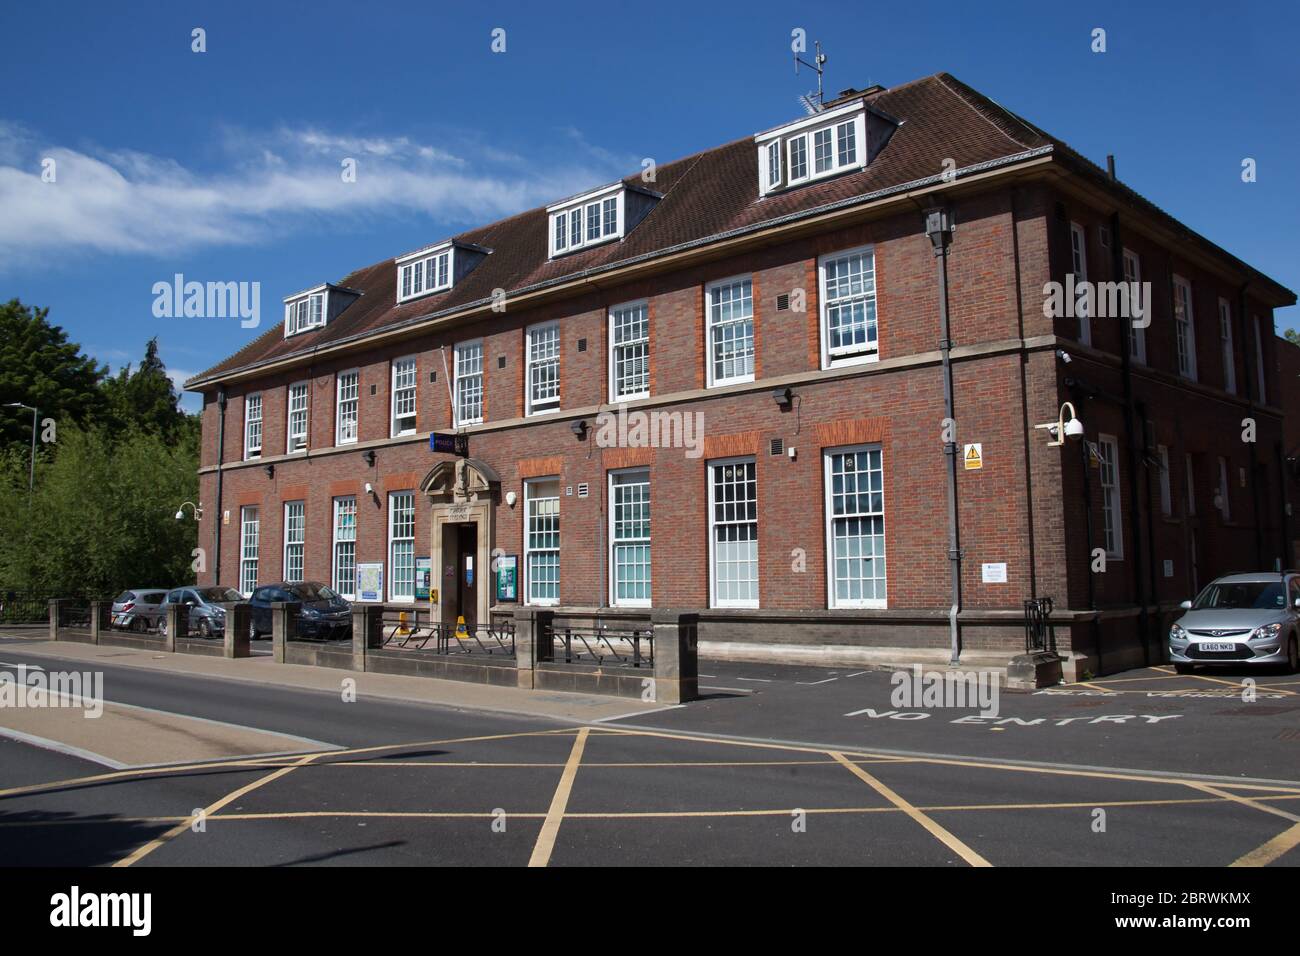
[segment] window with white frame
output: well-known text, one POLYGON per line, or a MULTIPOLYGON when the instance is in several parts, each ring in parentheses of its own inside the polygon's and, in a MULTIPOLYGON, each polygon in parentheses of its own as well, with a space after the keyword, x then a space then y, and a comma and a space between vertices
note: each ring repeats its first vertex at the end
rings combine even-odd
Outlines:
POLYGON ((1228 464, 1224 456, 1218 456, 1218 506, 1223 522, 1231 521, 1230 487, 1228 477, 1228 464))
POLYGON ((403 302, 452 287, 452 266, 453 248, 449 246, 432 253, 422 252, 414 254, 415 258, 406 258, 398 260, 399 279, 397 301, 403 302))
POLYGON ((240 592, 248 598, 256 588, 258 579, 259 527, 259 509, 254 506, 241 507, 240 592))
POLYGON ((823 256, 819 263, 822 368, 873 360, 878 354, 878 336, 873 248, 867 247, 823 256))
POLYGON ((291 335, 324 325, 326 292, 318 291, 285 302, 285 336, 291 335))
POLYGON ((524 533, 525 565, 525 600, 530 605, 555 605, 559 603, 560 546, 559 478, 528 479, 524 484, 525 512, 526 523, 524 533))
POLYGON ((762 195, 853 170, 860 169, 865 165, 865 112, 860 101, 817 114, 757 135, 760 191, 762 195))
POLYGON ((1196 513, 1196 504, 1194 474, 1194 465, 1193 456, 1189 453, 1185 455, 1185 474, 1187 514, 1193 517, 1196 513))
POLYGON ((1129 315, 1126 320, 1130 358, 1137 363, 1146 364, 1145 328, 1150 322, 1151 303, 1143 299, 1140 260, 1137 254, 1128 249, 1123 249, 1123 266, 1125 277, 1129 290, 1129 315))
POLYGON ((610 401, 615 402, 649 395, 649 372, 648 368, 649 338, 648 304, 634 303, 613 308, 610 313, 610 401))
POLYGON ((476 340, 455 345, 455 380, 454 391, 456 399, 455 424, 459 426, 481 423, 483 419, 483 348, 481 340, 476 340))
POLYGON ((417 360, 413 356, 394 360, 391 369, 391 435, 396 436, 415 434, 416 428, 417 374, 417 360))
POLYGON ((626 190, 620 183, 547 208, 550 219, 550 255, 554 256, 621 238, 624 232, 626 190))
POLYGON ((1089 310, 1089 298, 1087 294, 1087 273, 1086 234, 1083 226, 1074 222, 1070 222, 1072 272, 1075 284, 1075 295, 1074 310, 1079 322, 1079 341, 1085 345, 1091 345, 1091 328, 1089 310))
POLYGON ((611 596, 614 606, 650 606, 651 595, 650 477, 648 469, 610 473, 611 571, 611 596))
POLYGON ((1163 445, 1158 445, 1157 450, 1159 465, 1159 489, 1161 513, 1167 517, 1172 515, 1172 497, 1170 459, 1167 447, 1163 445))
POLYGON ((882 452, 878 444, 824 451, 824 477, 827 521, 828 589, 831 607, 886 607, 886 580, 882 452))
POLYGON ((357 505, 355 497, 334 498, 334 507, 332 576, 333 588, 338 594, 350 600, 355 597, 356 537, 357 505))
POLYGON ((337 374, 336 445, 340 445, 357 442, 358 434, 359 371, 354 370, 337 374))
POLYGON ((306 449, 308 441, 308 431, 309 389, 307 381, 289 385, 287 407, 287 430, 286 453, 292 453, 306 449))
POLYGON ((710 554, 712 607, 759 607, 758 575, 758 540, 756 474, 756 460, 750 458, 717 461, 709 464, 710 554))
POLYGON ((558 409, 560 400, 560 331, 558 322, 549 322, 529 327, 526 333, 527 370, 526 375, 526 410, 528 414, 558 409))
POLYGON ((1261 404, 1267 404, 1267 394, 1265 372, 1264 341, 1262 336, 1259 316, 1253 316, 1253 328, 1255 343, 1256 368, 1258 387, 1258 399, 1261 404))
POLYGON ((1191 284, 1180 276, 1174 276, 1174 311, 1178 373, 1182 376, 1195 381, 1197 377, 1194 322, 1191 284))
POLYGON ((1220 343, 1222 355, 1224 385, 1225 391, 1236 392, 1235 369, 1235 359, 1230 305, 1226 299, 1220 297, 1218 301, 1220 343))
POLYGON ((413 601, 415 594, 415 564, 414 559, 415 515, 414 492, 407 491, 389 494, 389 565, 390 599, 394 601, 413 601))
POLYGON ((709 385, 717 385, 752 381, 754 376, 754 336, 752 282, 750 276, 725 280, 708 285, 707 291, 709 360, 709 385))
POLYGON ((245 459, 253 459, 261 456, 262 444, 262 397, 260 393, 256 393, 246 396, 245 403, 244 454, 245 459))
POLYGON ((1113 436, 1101 435, 1097 444, 1102 501, 1103 537, 1106 556, 1110 558, 1123 558, 1123 549, 1121 518, 1121 501, 1119 483, 1119 462, 1118 443, 1113 436))
POLYGON ((301 501, 285 502, 284 539, 284 581, 289 582, 302 582, 304 575, 305 533, 305 503, 301 501))

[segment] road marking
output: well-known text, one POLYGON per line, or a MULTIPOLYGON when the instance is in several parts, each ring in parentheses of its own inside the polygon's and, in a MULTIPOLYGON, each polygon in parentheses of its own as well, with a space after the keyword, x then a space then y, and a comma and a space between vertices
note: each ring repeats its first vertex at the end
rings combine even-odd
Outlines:
POLYGON ((771 679, 764 679, 745 677, 736 677, 735 679, 739 681, 746 681, 755 682, 770 683, 775 682, 771 679))
POLYGON ((755 692, 751 689, 745 688, 738 688, 714 686, 701 686, 699 689, 703 691, 719 691, 751 695, 755 692))
POLYGON ((531 867, 547 867, 553 850, 557 834, 567 806, 574 779, 584 751, 589 731, 585 726, 577 734, 570 755, 553 796, 551 804, 535 845, 528 866, 531 867))
POLYGON ((989 867, 990 863, 954 835, 911 804, 898 794, 837 751, 828 751, 829 755, 851 772, 900 809, 973 867, 989 867))
MULTIPOLYGON (((247 794, 288 774, 301 765, 314 760, 317 755, 313 754, 302 758, 298 764, 278 769, 233 791, 202 810, 202 815, 205 819, 214 816, 220 809, 247 794)), ((150 854, 177 836, 188 830, 195 820, 196 816, 191 816, 155 839, 138 848, 130 854, 113 864, 114 869, 129 867, 150 854)))
POLYGON ((55 740, 18 731, 0 726, 0 737, 10 739, 40 748, 95 763, 116 770, 124 769, 129 765, 91 751, 55 740))
POLYGON ((860 671, 850 674, 846 675, 845 674, 846 678, 850 678, 864 675, 865 674, 870 673, 870 671, 860 671))
POLYGON ((815 686, 837 680, 839 678, 833 677, 814 682, 795 682, 801 686, 815 686))
POLYGON ((665 705, 656 709, 650 710, 644 710, 609 716, 593 720, 592 723, 600 723, 624 719, 632 717, 658 713, 665 711, 684 708, 687 705, 681 704, 676 705, 665 705))
POLYGON ((1296 824, 1284 831, 1254 850, 1246 854, 1229 865, 1232 867, 1261 867, 1273 862, 1300 844, 1300 824, 1296 824))
POLYGON ((1265 805, 1243 796, 1227 792, 1215 787, 1203 784, 1192 784, 1191 787, 1248 807, 1282 817, 1293 823, 1300 823, 1300 816, 1285 811, 1278 808, 1265 805))
MULTIPOLYGON (((1191 676, 1197 679, 1228 685, 1244 692, 1246 689, 1245 685, 1240 682, 1229 681, 1219 678, 1215 678, 1199 674, 1192 674, 1191 676)), ((1296 696, 1297 692, 1278 688, 1273 692, 1291 696, 1296 696)), ((1262 688, 1262 685, 1256 684, 1256 688, 1262 688)))

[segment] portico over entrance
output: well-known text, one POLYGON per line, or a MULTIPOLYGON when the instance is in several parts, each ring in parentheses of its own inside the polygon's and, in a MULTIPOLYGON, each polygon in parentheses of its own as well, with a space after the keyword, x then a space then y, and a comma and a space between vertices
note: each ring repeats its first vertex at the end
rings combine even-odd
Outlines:
POLYGON ((438 589, 438 599, 435 603, 438 621, 453 623, 462 615, 468 626, 488 622, 492 596, 491 549, 495 536, 494 522, 495 504, 499 495, 500 478, 493 468, 480 460, 468 458, 443 460, 433 467, 421 482, 420 489, 431 500, 431 525, 432 585, 438 589))

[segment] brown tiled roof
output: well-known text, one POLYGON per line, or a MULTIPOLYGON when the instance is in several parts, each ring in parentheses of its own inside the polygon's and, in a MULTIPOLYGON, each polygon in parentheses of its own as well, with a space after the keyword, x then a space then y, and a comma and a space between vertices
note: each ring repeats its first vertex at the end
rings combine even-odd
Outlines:
MULTIPOLYGON (((951 158, 959 171, 1033 152, 1064 151, 1097 170, 1067 147, 944 72, 864 97, 870 106, 902 122, 884 148, 865 169, 760 199, 755 146, 751 136, 658 167, 653 188, 664 196, 622 240, 549 260, 546 209, 540 207, 451 238, 492 249, 490 254, 450 290, 396 306, 397 270, 391 258, 355 271, 338 282, 364 294, 325 327, 285 339, 280 322, 228 359, 192 379, 187 385, 214 381, 231 372, 482 303, 499 287, 514 295, 586 273, 610 268, 841 204, 865 201, 876 194, 938 178, 944 159, 951 158)), ((624 181, 639 186, 638 176, 624 181)))

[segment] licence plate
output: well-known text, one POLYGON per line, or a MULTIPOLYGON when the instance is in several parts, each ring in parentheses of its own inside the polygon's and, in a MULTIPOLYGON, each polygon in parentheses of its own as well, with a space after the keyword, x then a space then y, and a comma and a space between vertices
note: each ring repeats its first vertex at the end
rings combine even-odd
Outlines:
POLYGON ((1198 647, 1203 651, 1214 652, 1230 652, 1236 650, 1236 646, 1234 643, 1212 642, 1201 642, 1198 647))

